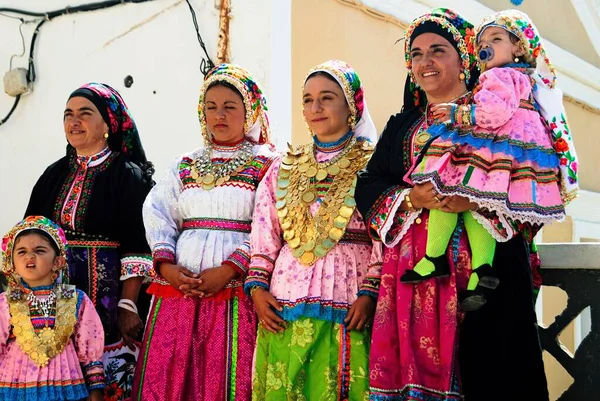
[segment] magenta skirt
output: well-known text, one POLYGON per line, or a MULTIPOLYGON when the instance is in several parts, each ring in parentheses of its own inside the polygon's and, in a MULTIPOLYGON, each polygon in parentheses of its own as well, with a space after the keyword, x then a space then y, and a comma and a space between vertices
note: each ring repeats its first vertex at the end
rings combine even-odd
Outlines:
POLYGON ((257 322, 252 302, 245 294, 239 294, 228 300, 205 300, 198 298, 188 299, 177 297, 154 297, 148 318, 143 343, 136 370, 131 400, 181 401, 190 400, 208 401, 237 400, 251 400, 251 378, 252 362, 256 339, 257 322))

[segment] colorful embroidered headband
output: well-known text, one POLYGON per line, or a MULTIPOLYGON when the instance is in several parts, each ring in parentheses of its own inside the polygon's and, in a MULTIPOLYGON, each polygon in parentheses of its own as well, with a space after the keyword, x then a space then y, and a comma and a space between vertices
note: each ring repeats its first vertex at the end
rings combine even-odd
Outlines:
POLYGON ((305 84, 309 76, 317 72, 324 72, 332 76, 342 88, 347 102, 350 108, 352 121, 351 125, 355 127, 362 116, 364 105, 364 90, 359 77, 355 71, 350 65, 343 61, 337 60, 329 60, 311 69, 306 76, 304 83, 305 84))
POLYGON ((465 82, 470 82, 472 69, 476 63, 476 59, 474 43, 474 26, 454 11, 446 8, 438 8, 429 13, 421 16, 415 19, 407 29, 405 35, 405 55, 406 67, 412 82, 416 83, 412 67, 412 59, 410 50, 415 29, 424 23, 429 22, 436 24, 449 33, 452 37, 461 59, 462 72, 465 76, 465 82))
MULTIPOLYGON (((43 216, 29 216, 22 220, 9 231, 2 239, 2 272, 11 280, 15 270, 13 259, 13 251, 15 243, 15 239, 23 232, 29 230, 37 229, 45 232, 53 239, 59 250, 59 255, 66 258, 67 248, 67 240, 64 231, 55 223, 43 216)), ((66 264, 60 268, 62 270, 67 269, 66 264)))
POLYGON ((213 68, 206 76, 200 92, 198 107, 198 114, 204 139, 208 143, 213 142, 207 126, 204 112, 206 92, 211 85, 217 82, 226 82, 234 86, 242 96, 246 115, 245 114, 244 132, 245 136, 255 143, 262 144, 271 143, 269 122, 267 113, 268 109, 266 99, 261 89, 248 70, 236 65, 224 63, 213 68))
POLYGON ((543 81, 549 88, 553 88, 555 84, 556 78, 555 70, 546 54, 539 32, 531 20, 526 14, 516 10, 505 10, 491 15, 484 20, 476 30, 477 43, 484 30, 490 27, 498 27, 504 29, 510 33, 514 34, 525 48, 531 60, 535 60, 536 64, 536 71, 543 77, 543 81))

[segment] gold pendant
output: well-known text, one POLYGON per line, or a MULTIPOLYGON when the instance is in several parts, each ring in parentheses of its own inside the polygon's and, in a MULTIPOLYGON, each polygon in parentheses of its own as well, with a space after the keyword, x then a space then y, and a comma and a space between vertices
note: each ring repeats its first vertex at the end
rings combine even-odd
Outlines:
POLYGON ((316 179, 319 181, 321 181, 327 178, 328 174, 327 170, 323 169, 319 169, 316 175, 316 179))
POLYGON ((221 177, 216 180, 216 186, 220 186, 224 184, 227 180, 225 177, 221 177))
POLYGON ((202 181, 205 185, 209 185, 214 183, 215 179, 215 177, 213 174, 209 173, 202 177, 202 181))
POLYGON ((341 216, 337 216, 334 220, 334 226, 341 229, 344 229, 347 225, 349 221, 350 220, 341 216))
POLYGON ((343 236, 343 232, 341 229, 334 227, 329 230, 329 237, 335 241, 339 241, 342 237, 343 236))
POLYGON ((304 252, 300 258, 301 263, 305 265, 311 265, 314 263, 315 259, 315 254, 311 252, 304 252))
POLYGON ((349 196, 344 198, 344 205, 354 208, 356 206, 356 202, 354 198, 349 196))
POLYGON ((310 166, 306 172, 306 176, 310 178, 311 178, 316 176, 318 171, 316 167, 312 166, 310 166))
POLYGON ((320 258, 325 256, 329 250, 322 245, 317 245, 315 249, 314 250, 314 254, 318 257, 320 258))
POLYGON ((420 134, 419 134, 416 139, 417 144, 422 145, 426 144, 429 140, 430 140, 431 136, 429 133, 425 132, 420 134))
POLYGON ((46 344, 50 344, 54 339, 54 330, 51 329, 47 327, 46 327, 42 329, 38 335, 42 343, 46 344))
POLYGON ((308 204, 313 203, 316 198, 316 197, 315 193, 311 191, 306 191, 302 196, 302 201, 308 204))
POLYGON ((351 163, 349 159, 345 157, 344 157, 340 159, 337 164, 338 164, 340 168, 344 169, 350 166, 351 163))
POLYGON ((334 176, 340 173, 340 169, 341 168, 334 164, 328 167, 327 168, 328 173, 334 176))
POLYGON ((296 237, 294 238, 288 242, 289 246, 294 249, 297 248, 300 244, 300 238, 296 237))
POLYGON ((350 207, 343 205, 339 210, 339 215, 348 219, 352 216, 354 210, 350 207))

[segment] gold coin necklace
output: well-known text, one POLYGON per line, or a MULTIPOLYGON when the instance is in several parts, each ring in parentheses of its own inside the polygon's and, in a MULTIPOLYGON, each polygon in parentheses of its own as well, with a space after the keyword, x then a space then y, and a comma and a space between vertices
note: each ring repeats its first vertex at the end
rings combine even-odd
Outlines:
POLYGON ((33 362, 40 366, 46 366, 50 359, 61 353, 70 339, 77 321, 76 316, 77 294, 74 286, 60 285, 58 289, 53 289, 50 294, 54 294, 43 300, 29 294, 26 298, 21 290, 9 290, 8 299, 11 322, 16 341, 22 351, 28 355, 33 362), (40 310, 46 319, 45 327, 37 332, 31 321, 30 306, 40 310), (54 327, 50 328, 47 323, 49 317, 55 317, 54 327), (51 296, 54 302, 46 302, 51 296))
POLYGON ((365 166, 373 151, 373 147, 366 141, 357 141, 354 137, 337 156, 326 162, 318 163, 315 157, 315 145, 305 145, 295 148, 289 147, 287 154, 283 157, 278 176, 278 185, 275 193, 277 213, 283 233, 283 237, 292 250, 292 254, 304 265, 311 266, 319 259, 325 256, 342 238, 356 207, 354 196, 357 172, 365 166), (312 204, 319 199, 315 184, 324 180, 331 176, 330 186, 322 197, 316 214, 313 216, 310 210, 312 204))

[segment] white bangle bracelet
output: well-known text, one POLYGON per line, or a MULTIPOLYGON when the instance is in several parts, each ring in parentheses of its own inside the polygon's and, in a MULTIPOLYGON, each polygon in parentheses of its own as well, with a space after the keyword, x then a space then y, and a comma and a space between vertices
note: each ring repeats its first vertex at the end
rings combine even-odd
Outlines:
POLYGON ((134 313, 138 314, 137 306, 136 306, 134 302, 128 299, 120 299, 118 303, 118 307, 128 310, 134 313))

